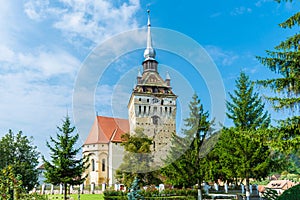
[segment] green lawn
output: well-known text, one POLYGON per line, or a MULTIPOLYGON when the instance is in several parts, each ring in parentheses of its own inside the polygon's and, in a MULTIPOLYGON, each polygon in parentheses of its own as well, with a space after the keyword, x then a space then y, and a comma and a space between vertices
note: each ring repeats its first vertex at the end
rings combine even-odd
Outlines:
MULTIPOLYGON (((81 194, 80 196, 80 200, 104 200, 103 194, 81 194)), ((63 195, 48 195, 48 199, 51 200, 57 200, 55 199, 59 200, 63 199, 63 195)), ((72 199, 76 200, 78 199, 78 195, 76 194, 71 194, 72 199)))

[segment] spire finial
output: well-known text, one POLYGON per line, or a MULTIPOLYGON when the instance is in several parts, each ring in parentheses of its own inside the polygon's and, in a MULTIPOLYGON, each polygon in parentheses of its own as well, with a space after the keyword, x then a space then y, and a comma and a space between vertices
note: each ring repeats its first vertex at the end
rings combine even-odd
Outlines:
POLYGON ((147 27, 148 25, 147 40, 147 46, 144 52, 144 56, 145 60, 155 60, 155 57, 156 53, 153 47, 152 46, 151 29, 150 15, 150 11, 149 9, 147 10, 148 16, 148 20, 147 27))
POLYGON ((151 26, 150 19, 150 9, 147 10, 148 16, 148 21, 147 25, 148 27, 151 26))

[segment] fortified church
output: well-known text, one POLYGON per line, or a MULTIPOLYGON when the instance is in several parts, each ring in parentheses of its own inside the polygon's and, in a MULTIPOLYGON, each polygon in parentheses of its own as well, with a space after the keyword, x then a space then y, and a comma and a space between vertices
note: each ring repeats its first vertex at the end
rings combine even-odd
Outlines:
POLYGON ((123 147, 120 145, 122 141, 121 138, 122 134, 129 133, 132 135, 137 128, 142 128, 144 133, 153 140, 151 150, 154 156, 154 162, 158 163, 162 162, 161 158, 165 157, 170 146, 170 140, 173 133, 176 133, 176 101, 177 97, 172 91, 170 75, 167 73, 164 80, 158 72, 158 63, 155 58, 156 54, 152 44, 150 18, 148 10, 147 39, 147 45, 144 51, 144 60, 142 63, 143 69, 142 74, 139 70, 137 77, 137 83, 132 92, 128 104, 128 119, 124 119, 101 116, 96 116, 95 120, 92 126, 88 136, 83 146, 83 155, 90 155, 90 168, 85 172, 89 174, 85 184, 88 185, 92 184, 99 185, 106 183, 111 185, 117 182, 114 177, 116 170, 122 162, 124 151, 123 147))

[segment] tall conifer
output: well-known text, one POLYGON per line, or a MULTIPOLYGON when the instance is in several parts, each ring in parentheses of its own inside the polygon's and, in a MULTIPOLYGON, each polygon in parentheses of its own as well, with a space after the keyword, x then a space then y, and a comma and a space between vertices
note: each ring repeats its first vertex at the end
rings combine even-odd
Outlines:
POLYGON ((86 177, 83 177, 83 172, 87 169, 88 165, 87 164, 88 158, 77 158, 79 151, 80 153, 81 148, 75 148, 76 143, 79 137, 79 134, 72 135, 76 128, 71 126, 70 118, 67 116, 63 122, 62 127, 57 127, 60 133, 56 133, 56 139, 50 136, 50 142, 54 145, 51 145, 47 140, 47 146, 50 150, 50 161, 44 157, 43 158, 44 166, 46 171, 45 173, 46 181, 55 185, 59 184, 63 184, 64 188, 64 199, 66 199, 68 185, 77 185, 82 184, 86 177))
MULTIPOLYGON (((257 59, 264 65, 277 75, 276 77, 258 81, 258 83, 265 87, 270 89, 274 94, 267 97, 273 104, 274 110, 289 110, 290 117, 279 121, 278 126, 274 131, 272 137, 273 142, 272 143, 276 150, 279 150, 285 153, 296 153, 300 154, 299 150, 300 140, 300 63, 300 34, 299 30, 300 24, 300 11, 299 11, 280 24, 279 25, 280 27, 286 29, 293 29, 297 30, 294 35, 279 43, 279 45, 275 46, 274 50, 267 50, 266 52, 267 56, 257 56, 257 59)), ((285 2, 293 2, 293 0, 275 0, 280 3, 285 2)))

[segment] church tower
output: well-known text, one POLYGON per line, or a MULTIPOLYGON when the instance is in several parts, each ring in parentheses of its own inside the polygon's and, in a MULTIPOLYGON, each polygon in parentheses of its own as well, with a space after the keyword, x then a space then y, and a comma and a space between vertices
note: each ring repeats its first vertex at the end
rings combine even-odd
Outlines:
POLYGON ((156 54, 154 47, 153 49, 151 34, 150 12, 148 9, 147 46, 144 52, 144 60, 142 63, 143 69, 142 74, 139 70, 137 77, 137 83, 132 93, 128 104, 129 118, 129 122, 131 134, 134 134, 135 128, 142 128, 144 133, 154 141, 151 149, 154 154, 154 161, 159 162, 165 155, 169 148, 172 134, 176 133, 176 102, 177 96, 172 91, 170 75, 167 73, 164 80, 158 72, 158 63, 155 58, 156 54))

